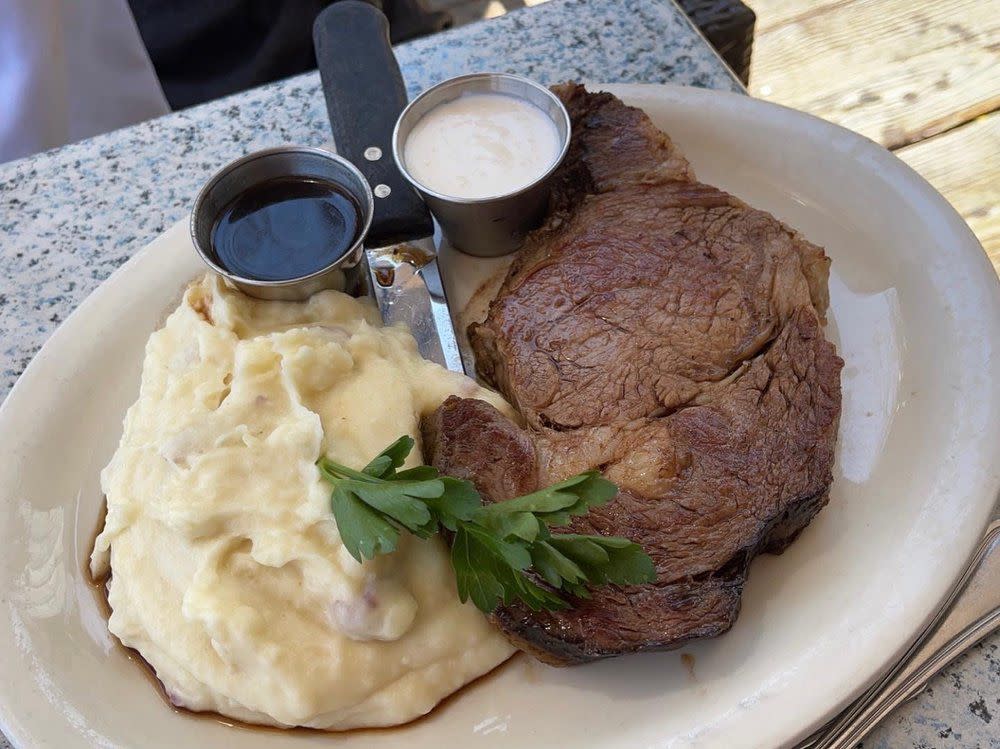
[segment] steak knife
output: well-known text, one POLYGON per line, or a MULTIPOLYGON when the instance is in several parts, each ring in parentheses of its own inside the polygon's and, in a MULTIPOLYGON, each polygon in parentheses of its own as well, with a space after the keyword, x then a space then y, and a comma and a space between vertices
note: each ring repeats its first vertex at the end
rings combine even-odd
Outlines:
POLYGON ((374 215, 365 246, 369 282, 367 292, 375 299, 385 324, 404 323, 410 327, 422 356, 459 373, 464 370, 433 241, 434 223, 427 207, 401 174, 393 158, 391 144, 395 123, 407 103, 406 89, 389 41, 389 26, 386 17, 372 5, 354 0, 343 0, 327 7, 314 21, 313 36, 324 96, 337 152, 355 164, 369 182, 374 196, 374 215))

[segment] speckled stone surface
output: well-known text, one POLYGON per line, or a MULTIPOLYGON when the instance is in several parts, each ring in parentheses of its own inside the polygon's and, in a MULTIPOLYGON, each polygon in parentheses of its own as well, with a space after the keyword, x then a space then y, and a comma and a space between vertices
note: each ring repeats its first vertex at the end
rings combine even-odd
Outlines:
MULTIPOLYGON (((322 144, 331 140, 316 73, 304 75, 0 167, 0 400, 51 332, 108 275, 157 234, 185 215, 199 186, 222 164, 249 151, 281 143, 322 144)), ((741 87, 676 7, 667 0, 555 0, 547 4, 400 46, 396 51, 411 94, 445 78, 466 72, 489 69, 516 72, 547 83, 565 80, 667 82, 738 91, 741 87)), ((1000 748, 1000 638, 994 638, 971 652, 935 680, 928 691, 893 714, 864 745, 879 749, 1000 748)))
MULTIPOLYGON (((310 73, 13 163, 0 164, 0 389, 4 395, 55 326, 112 271, 165 228, 186 214, 200 185, 225 162, 256 149, 286 143, 320 145, 331 140, 317 73, 310 73)), ((515 72, 549 83, 573 78, 597 81, 676 82, 713 88, 740 89, 723 65, 670 0, 561 0, 402 45, 396 52, 411 95, 443 79, 466 72, 492 70, 515 72)))

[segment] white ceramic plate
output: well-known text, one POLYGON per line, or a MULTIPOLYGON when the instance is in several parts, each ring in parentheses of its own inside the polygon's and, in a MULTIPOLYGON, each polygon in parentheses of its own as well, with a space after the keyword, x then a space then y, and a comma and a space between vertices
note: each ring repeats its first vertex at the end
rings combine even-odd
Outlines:
MULTIPOLYGON (((546 668, 522 656, 410 727, 332 737, 318 733, 246 731, 170 711, 139 668, 116 647, 82 571, 102 504, 97 477, 118 440, 122 415, 137 393, 144 341, 179 297, 181 286, 200 271, 182 225, 168 231, 119 270, 68 319, 36 357, 0 410, 0 674, 0 724, 16 744, 25 747, 221 747, 237 741, 245 749, 320 746, 411 747, 776 747, 803 737, 857 693, 898 655, 932 615, 981 533, 1000 486, 1000 295, 995 274, 972 234, 951 207, 910 169, 874 143, 812 117, 740 96, 665 86, 607 86, 670 132, 705 181, 722 187, 797 227, 833 257, 831 335, 846 362, 839 456, 830 504, 784 555, 755 561, 738 623, 726 636, 670 653, 638 656, 568 669, 546 668)), ((447 260, 464 282, 452 285, 453 302, 462 303, 490 267, 483 261, 454 257, 447 260)))

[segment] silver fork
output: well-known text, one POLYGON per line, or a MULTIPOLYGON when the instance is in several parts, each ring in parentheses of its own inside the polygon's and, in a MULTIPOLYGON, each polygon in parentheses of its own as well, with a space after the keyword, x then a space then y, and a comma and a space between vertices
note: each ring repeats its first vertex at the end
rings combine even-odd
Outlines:
POLYGON ((957 657, 1000 627, 1000 516, 995 515, 973 557, 936 617, 892 669, 830 722, 799 745, 795 749, 849 749, 855 746, 893 709, 921 692, 929 680, 957 657))

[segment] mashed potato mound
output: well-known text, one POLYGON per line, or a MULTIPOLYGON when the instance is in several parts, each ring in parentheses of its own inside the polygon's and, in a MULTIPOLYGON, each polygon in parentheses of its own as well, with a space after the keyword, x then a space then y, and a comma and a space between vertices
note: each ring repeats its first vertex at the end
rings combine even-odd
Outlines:
POLYGON ((128 411, 120 446, 101 476, 109 513, 90 560, 94 576, 109 574, 110 631, 150 662, 174 704, 193 710, 211 710, 246 722, 337 729, 400 724, 428 712, 441 699, 508 658, 513 648, 472 604, 460 604, 445 545, 439 537, 423 542, 405 534, 396 552, 359 565, 344 549, 330 507, 330 486, 321 480, 314 463, 322 455, 358 468, 403 433, 419 438, 419 420, 451 394, 481 397, 506 410, 503 400, 464 377, 422 359, 408 330, 381 327, 375 308, 341 293, 324 291, 303 304, 249 299, 210 274, 188 288, 180 306, 147 343, 139 400, 128 411))

